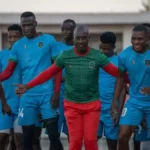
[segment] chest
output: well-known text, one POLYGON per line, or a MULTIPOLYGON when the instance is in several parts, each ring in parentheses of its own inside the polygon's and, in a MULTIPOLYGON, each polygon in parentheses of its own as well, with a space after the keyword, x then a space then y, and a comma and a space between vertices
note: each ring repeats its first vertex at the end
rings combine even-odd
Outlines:
POLYGON ((69 57, 69 58, 65 60, 65 68, 67 72, 80 75, 81 74, 93 74, 99 70, 99 65, 96 59, 87 57, 69 57))
POLYGON ((129 73, 132 74, 138 74, 136 75, 144 73, 148 74, 147 73, 149 74, 150 72, 150 53, 146 53, 144 54, 131 54, 126 61, 126 67, 129 73))
POLYGON ((18 53, 20 61, 26 62, 39 61, 41 59, 46 59, 48 56, 50 59, 51 52, 51 48, 49 43, 41 39, 40 40, 26 41, 26 40, 21 44, 19 45, 19 49, 18 53))

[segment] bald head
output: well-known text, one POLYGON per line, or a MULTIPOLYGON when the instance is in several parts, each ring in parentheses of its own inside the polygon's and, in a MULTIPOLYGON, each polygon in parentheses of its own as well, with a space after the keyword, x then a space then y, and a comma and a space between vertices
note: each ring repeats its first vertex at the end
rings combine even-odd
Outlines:
POLYGON ((79 25, 75 28, 74 33, 74 43, 78 51, 78 52, 83 53, 87 51, 88 43, 90 38, 89 33, 88 27, 85 25, 79 25))
POLYGON ((75 28, 74 33, 74 37, 78 36, 76 35, 83 34, 89 36, 89 30, 87 26, 85 25, 79 25, 75 28))

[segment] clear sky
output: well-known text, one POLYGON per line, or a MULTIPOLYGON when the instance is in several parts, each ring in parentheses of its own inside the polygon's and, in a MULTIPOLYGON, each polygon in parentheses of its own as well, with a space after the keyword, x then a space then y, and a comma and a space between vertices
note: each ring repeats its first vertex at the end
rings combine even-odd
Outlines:
POLYGON ((25 11, 42 12, 55 12, 59 13, 64 12, 137 12, 142 9, 142 0, 0 0, 0 12, 21 12, 25 11))

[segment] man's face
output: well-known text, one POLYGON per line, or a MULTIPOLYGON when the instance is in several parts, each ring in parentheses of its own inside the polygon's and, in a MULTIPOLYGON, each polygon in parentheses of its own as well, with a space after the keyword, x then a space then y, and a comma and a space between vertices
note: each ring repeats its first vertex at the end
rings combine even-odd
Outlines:
POLYGON ((150 50, 150 27, 147 27, 148 31, 148 47, 150 50))
POLYGON ((110 45, 112 44, 100 43, 100 47, 99 45, 100 51, 101 49, 103 53, 108 57, 112 56, 114 54, 114 50, 115 46, 110 45))
POLYGON ((21 38, 22 34, 19 32, 21 31, 13 30, 12 31, 8 31, 7 36, 8 42, 10 43, 11 47, 17 40, 21 38))
POLYGON ((69 40, 73 38, 74 27, 72 22, 65 22, 67 23, 63 23, 61 27, 61 32, 64 40, 69 40))
POLYGON ((86 52, 87 50, 89 39, 90 37, 88 33, 83 31, 77 31, 74 36, 74 43, 76 47, 78 50, 79 51, 82 53, 82 52, 86 52))
POLYGON ((133 31, 132 34, 131 41, 133 48, 136 52, 141 52, 147 48, 148 44, 148 35, 143 31, 133 31))
POLYGON ((29 38, 33 38, 35 35, 37 23, 34 17, 32 16, 30 17, 22 17, 21 20, 21 24, 24 35, 29 38))

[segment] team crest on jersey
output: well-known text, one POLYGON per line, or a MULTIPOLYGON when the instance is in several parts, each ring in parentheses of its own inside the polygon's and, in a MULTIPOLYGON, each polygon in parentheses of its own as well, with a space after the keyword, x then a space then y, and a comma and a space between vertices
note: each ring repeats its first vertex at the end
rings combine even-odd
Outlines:
POLYGON ((150 66, 150 60, 145 60, 145 64, 146 66, 150 66))
POLYGON ((39 42, 38 46, 41 48, 43 47, 43 42, 39 42))
POLYGON ((95 62, 89 62, 89 68, 91 69, 95 68, 95 62))
POLYGON ((132 64, 135 64, 135 62, 136 61, 132 60, 132 64))

